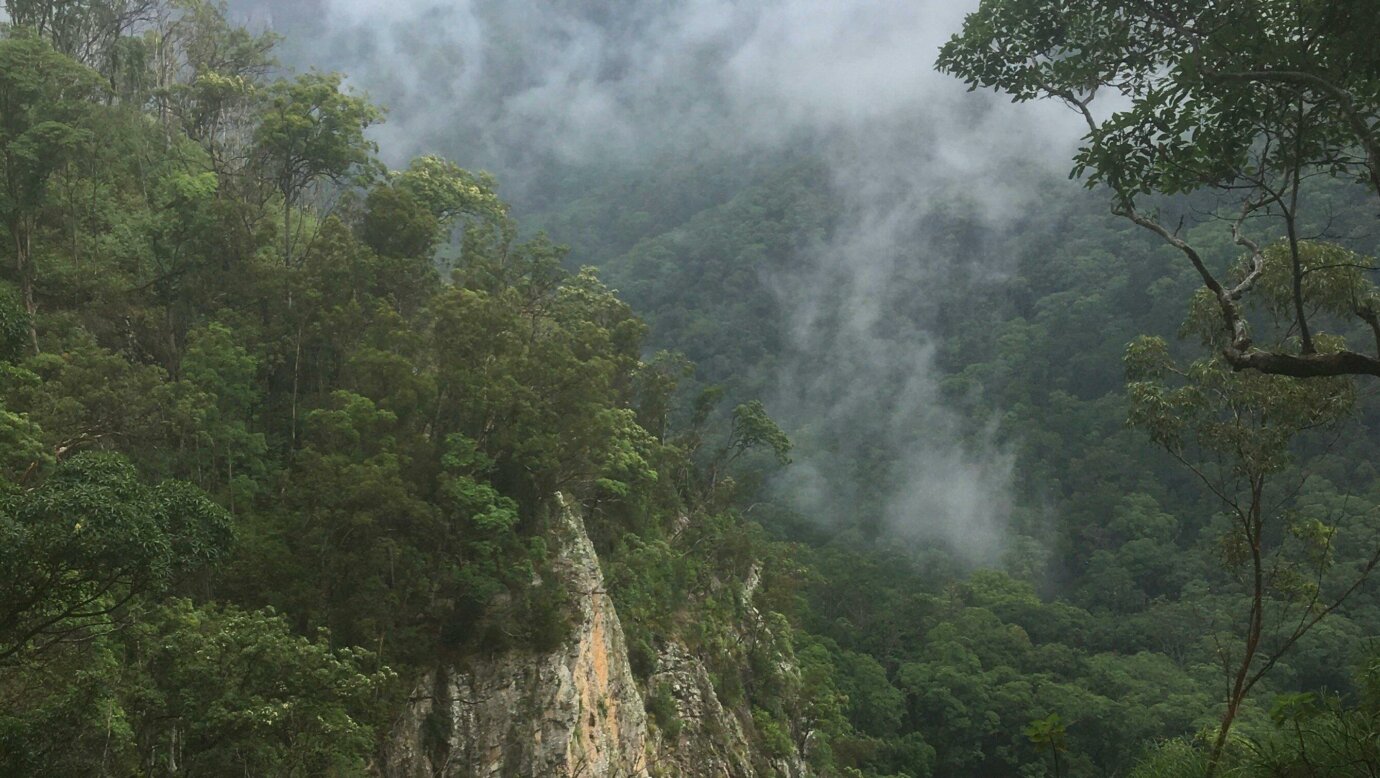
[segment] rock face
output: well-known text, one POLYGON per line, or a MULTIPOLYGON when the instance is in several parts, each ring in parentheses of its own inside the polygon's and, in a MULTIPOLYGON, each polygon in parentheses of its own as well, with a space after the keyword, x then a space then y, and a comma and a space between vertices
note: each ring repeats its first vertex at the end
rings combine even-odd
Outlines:
POLYGON ((568 589, 574 612, 572 637, 554 653, 536 654, 514 651, 470 662, 464 670, 442 667, 424 676, 414 693, 412 702, 393 734, 385 775, 397 778, 532 776, 638 778, 648 776, 646 717, 642 699, 629 666, 622 627, 604 585, 598 560, 578 513, 562 500, 553 545, 555 572, 568 589))
MULTIPOLYGON (((572 610, 572 630, 567 640, 549 654, 517 650, 469 660, 464 667, 440 666, 422 676, 391 735, 386 755, 377 772, 389 778, 670 778, 798 778, 809 774, 798 754, 772 759, 754 753, 751 716, 723 706, 704 662, 680 643, 668 642, 659 649, 656 668, 646 687, 659 698, 660 726, 649 724, 643 696, 631 671, 622 626, 604 586, 600 564, 578 512, 558 496, 560 512, 549 539, 553 557, 552 571, 568 594, 572 610)), ((771 634, 751 602, 759 577, 755 568, 741 593, 745 619, 759 636, 771 634)))
MULTIPOLYGON (((785 757, 769 758, 755 750, 748 731, 753 724, 743 711, 733 711, 723 706, 704 662, 679 643, 669 642, 658 653, 657 668, 647 683, 648 694, 665 695, 674 708, 674 725, 665 729, 653 728, 651 742, 653 770, 657 775, 703 778, 802 778, 811 774, 801 755, 794 751, 785 757)), ((761 639, 770 640, 772 630, 752 603, 753 596, 761 581, 761 569, 754 565, 745 582, 740 597, 743 627, 748 627, 761 639)), ((785 675, 799 672, 792 664, 780 668, 785 675)))
POLYGON ((721 705, 705 665, 678 644, 670 643, 658 654, 658 668, 649 681, 649 690, 663 690, 673 702, 679 727, 674 733, 661 732, 654 747, 654 763, 658 774, 669 776, 694 776, 698 778, 750 778, 756 774, 752 764, 751 748, 738 718, 721 705))

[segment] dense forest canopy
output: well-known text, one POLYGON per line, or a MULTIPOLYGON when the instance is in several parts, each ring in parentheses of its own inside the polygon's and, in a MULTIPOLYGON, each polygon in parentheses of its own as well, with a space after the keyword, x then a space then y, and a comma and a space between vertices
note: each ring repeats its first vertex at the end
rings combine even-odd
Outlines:
MULTIPOLYGON (((786 2, 719 18, 699 4, 569 3, 523 22, 489 2, 466 6, 465 24, 417 28, 410 3, 388 11, 417 29, 405 54, 468 78, 434 107, 376 74, 314 70, 306 34, 323 13, 337 41, 327 66, 372 62, 370 11, 322 1, 280 10, 265 27, 262 3, 203 0, 6 0, 0 36, 0 775, 391 775, 421 679, 507 657, 561 655, 577 637, 585 596, 610 596, 656 757, 647 774, 693 773, 675 754, 738 732, 731 775, 958 776, 1362 776, 1380 770, 1380 597, 1369 580, 1380 561, 1380 421, 1371 386, 1376 326, 1376 16, 1361 2, 1138 3, 1013 0, 876 10, 870 37, 786 2), (1051 174, 1041 138, 1019 145, 1000 104, 943 102, 993 150, 994 169, 963 159, 929 98, 933 61, 971 86, 1072 104, 1087 134, 1073 161, 1091 192, 1051 174), (566 109, 513 100, 552 89, 516 54, 561 37, 602 41, 597 69, 582 63, 556 93, 584 95, 582 122, 618 116, 618 143, 667 129, 668 147, 614 156, 551 148, 542 121, 508 137, 517 103, 541 118, 566 109), (674 118, 703 131, 705 99, 731 102, 752 140, 684 148, 666 126, 663 82, 631 79, 629 40, 693 17, 704 25, 663 60, 663 73, 736 78, 678 92, 692 107, 674 118), (849 77, 885 76, 920 25, 955 37, 925 52, 919 98, 868 84, 865 109, 825 87, 755 91, 802 61, 791 40, 846 52, 849 77), (608 592, 570 591, 563 542, 576 514, 608 592), (717 719, 692 720, 671 677, 682 666, 700 667, 717 719), (401 160, 393 127, 431 127, 435 149, 401 160), (498 164, 498 175, 477 170, 468 152, 498 164)), ((417 748, 450 757, 438 733, 417 748)))

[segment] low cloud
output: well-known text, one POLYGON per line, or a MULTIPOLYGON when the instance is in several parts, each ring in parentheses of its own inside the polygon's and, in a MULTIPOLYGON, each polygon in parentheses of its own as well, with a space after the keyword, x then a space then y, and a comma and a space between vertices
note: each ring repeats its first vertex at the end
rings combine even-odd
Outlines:
POLYGON ((947 543, 970 560, 989 561, 1001 548, 1009 505, 1010 461, 979 420, 966 419, 945 404, 935 363, 934 302, 962 278, 998 277, 1010 270, 998 237, 1064 173, 1081 131, 1076 115, 1050 104, 1011 105, 932 70, 937 50, 976 5, 975 0, 663 0, 454 0, 322 0, 292 5, 264 0, 234 0, 231 7, 245 18, 283 28, 304 44, 291 56, 300 63, 343 70, 391 111, 379 138, 392 162, 437 149, 467 165, 490 168, 520 189, 543 164, 640 164, 669 155, 732 156, 810 145, 827 163, 843 216, 830 239, 805 251, 788 273, 764 279, 777 298, 791 346, 770 407, 799 432, 804 454, 782 483, 800 510, 826 518, 868 504, 885 532, 947 543), (931 231, 937 214, 957 212, 993 237, 961 246, 931 231), (873 458, 889 465, 871 484, 862 465, 873 458))

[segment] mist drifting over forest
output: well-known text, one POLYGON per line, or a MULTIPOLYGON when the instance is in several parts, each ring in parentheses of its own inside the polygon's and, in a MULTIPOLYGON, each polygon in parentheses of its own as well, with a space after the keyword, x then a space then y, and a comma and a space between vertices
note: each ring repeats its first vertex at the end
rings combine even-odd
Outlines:
POLYGON ((377 136, 386 159, 437 151, 493 172, 519 205, 556 170, 604 165, 620 171, 687 161, 709 163, 802 151, 823 162, 827 177, 817 185, 837 193, 837 225, 825 239, 800 251, 784 274, 764 271, 763 284, 774 293, 789 349, 771 379, 770 409, 793 431, 805 431, 807 441, 779 488, 805 514, 826 524, 866 501, 881 514, 870 521, 903 538, 943 539, 971 560, 991 559, 1001 548, 1009 502, 1009 460, 985 429, 960 420, 940 396, 933 363, 936 344, 923 326, 899 331, 885 323, 897 309, 923 321, 931 300, 969 278, 1007 273, 1011 259, 1001 249, 1007 229, 1035 205, 1040 187, 1062 180, 1083 125, 1071 111, 1048 103, 1013 106, 997 96, 973 93, 932 68, 939 48, 977 3, 880 1, 740 3, 708 0, 666 3, 462 2, 327 0, 290 5, 238 0, 231 6, 250 23, 283 29, 294 41, 287 64, 339 70, 390 111, 377 136), (936 212, 981 224, 980 239, 958 247, 933 236, 936 212), (846 464, 862 458, 894 463, 886 480, 857 479, 846 464))
POLYGON ((1194 2, 937 0, 0 0, 0 775, 666 778, 1372 778, 1380 773, 1380 406, 1380 230, 1380 19, 1371 0, 1194 2))

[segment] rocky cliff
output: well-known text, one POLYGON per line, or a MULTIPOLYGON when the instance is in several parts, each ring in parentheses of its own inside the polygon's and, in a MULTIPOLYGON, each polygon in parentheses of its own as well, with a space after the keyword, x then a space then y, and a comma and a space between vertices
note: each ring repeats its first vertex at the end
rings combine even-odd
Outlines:
POLYGON ((604 586, 598 560, 577 512, 562 502, 553 536, 554 571, 568 590, 573 610, 571 637, 556 651, 542 654, 514 651, 470 661, 465 668, 440 667, 422 677, 400 726, 395 730, 387 774, 399 778, 497 776, 613 776, 617 778, 647 776, 647 727, 642 698, 629 666, 621 623, 604 586))
POLYGON ((703 662, 675 642, 663 647, 647 687, 668 696, 677 726, 667 732, 648 721, 642 689, 631 672, 620 618, 605 588, 599 561, 578 512, 562 500, 552 536, 553 571, 568 593, 573 610, 571 635, 554 652, 513 651, 469 660, 464 667, 437 667, 421 678, 392 736, 384 774, 392 778, 451 778, 527 776, 636 778, 666 776, 702 776, 706 778, 748 778, 759 775, 804 776, 798 760, 765 763, 754 758, 748 730, 752 721, 723 707, 703 662))

